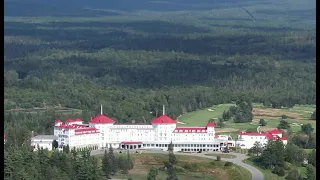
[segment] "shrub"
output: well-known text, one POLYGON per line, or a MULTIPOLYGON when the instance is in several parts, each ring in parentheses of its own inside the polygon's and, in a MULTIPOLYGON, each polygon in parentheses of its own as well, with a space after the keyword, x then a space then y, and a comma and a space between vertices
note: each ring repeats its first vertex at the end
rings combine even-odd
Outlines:
POLYGON ((271 173, 278 174, 281 168, 277 166, 271 171, 273 172, 271 173))
POLYGON ((226 161, 225 166, 232 166, 234 164, 231 162, 227 162, 226 161))
POLYGON ((221 161, 221 156, 217 156, 217 161, 221 161))
POLYGON ((280 176, 284 176, 285 175, 285 171, 282 167, 279 172, 277 174, 280 176))
POLYGON ((186 172, 186 169, 184 168, 179 166, 175 166, 175 169, 177 173, 182 173, 186 172))
POLYGON ((188 164, 184 164, 182 167, 187 170, 190 171, 194 171, 199 168, 198 164, 194 163, 186 163, 188 164))
POLYGON ((159 167, 158 170, 161 171, 166 171, 165 167, 159 167))
POLYGON ((211 165, 215 166, 216 164, 216 162, 215 161, 211 161, 210 164, 211 165))
POLYGON ((290 166, 291 164, 287 162, 285 162, 284 167, 285 170, 290 170, 290 166))

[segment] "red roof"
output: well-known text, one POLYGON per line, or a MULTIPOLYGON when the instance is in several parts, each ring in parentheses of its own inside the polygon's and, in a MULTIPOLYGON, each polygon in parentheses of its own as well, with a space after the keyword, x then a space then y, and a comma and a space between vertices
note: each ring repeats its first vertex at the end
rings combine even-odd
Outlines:
POLYGON ((159 116, 158 118, 156 118, 149 123, 153 124, 176 124, 177 122, 178 121, 174 120, 171 118, 165 115, 163 115, 159 116))
POLYGON ((75 135, 92 134, 100 133, 99 132, 99 130, 95 128, 82 128, 80 129, 75 129, 75 135))
POLYGON ((176 129, 175 127, 174 133, 205 133, 207 132, 206 127, 177 127, 176 129))
POLYGON ((103 115, 99 115, 97 116, 90 121, 90 123, 101 124, 111 124, 115 123, 115 121, 108 117, 103 115))
POLYGON ((120 143, 123 144, 127 144, 125 145, 134 144, 142 144, 142 142, 126 141, 120 143))
POLYGON ((93 128, 81 128, 79 129, 75 129, 75 132, 79 132, 90 131, 94 131, 99 129, 93 128))
POLYGON ((285 138, 284 136, 280 139, 283 140, 288 140, 286 136, 285 138))
POLYGON ((266 138, 269 140, 276 140, 278 136, 273 135, 269 133, 267 135, 266 133, 266 138))
POLYGON ((267 133, 274 134, 282 134, 282 132, 277 129, 274 129, 270 131, 267 133))
POLYGON ((74 129, 83 128, 87 128, 87 126, 85 125, 72 124, 72 125, 61 124, 60 126, 56 126, 54 127, 65 129, 74 129))
POLYGON ((206 127, 215 127, 215 124, 214 123, 209 121, 206 125, 206 127))

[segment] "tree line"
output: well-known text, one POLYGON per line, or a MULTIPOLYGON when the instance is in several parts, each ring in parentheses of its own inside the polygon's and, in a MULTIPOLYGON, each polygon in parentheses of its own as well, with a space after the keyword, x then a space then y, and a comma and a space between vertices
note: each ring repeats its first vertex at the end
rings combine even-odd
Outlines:
POLYGON ((315 180, 316 178, 316 152, 314 148, 309 154, 305 153, 303 149, 299 147, 289 140, 285 146, 280 139, 276 140, 272 140, 268 141, 267 145, 263 146, 257 141, 252 148, 247 152, 254 157, 250 159, 262 168, 271 170, 275 174, 279 176, 285 176, 285 179, 292 180, 301 180, 303 179, 300 173, 296 168, 291 166, 301 167, 303 166, 307 168, 306 175, 306 179, 315 180))

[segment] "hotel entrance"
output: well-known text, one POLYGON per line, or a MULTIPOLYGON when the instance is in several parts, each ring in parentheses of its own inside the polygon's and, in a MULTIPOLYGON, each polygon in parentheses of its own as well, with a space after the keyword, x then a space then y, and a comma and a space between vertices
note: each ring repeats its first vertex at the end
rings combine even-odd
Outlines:
POLYGON ((130 142, 121 142, 120 145, 121 149, 138 149, 142 147, 142 142, 134 142, 128 141, 130 142))

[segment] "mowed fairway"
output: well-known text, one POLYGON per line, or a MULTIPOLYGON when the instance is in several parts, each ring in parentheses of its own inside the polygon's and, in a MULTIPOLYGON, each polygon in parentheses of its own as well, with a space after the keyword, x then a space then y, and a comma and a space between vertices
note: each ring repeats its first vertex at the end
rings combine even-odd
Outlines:
POLYGON ((196 111, 187 113, 177 118, 179 122, 185 123, 186 124, 182 124, 178 123, 179 126, 205 126, 208 121, 209 120, 213 118, 217 118, 216 119, 222 116, 223 112, 229 109, 229 107, 235 105, 233 104, 219 104, 221 105, 212 106, 212 107, 201 110, 196 111))
MULTIPOLYGON (((233 123, 232 120, 225 122, 225 128, 216 128, 216 132, 224 134, 230 134, 234 137, 239 131, 244 131, 248 129, 253 129, 258 128, 258 124, 260 119, 264 119, 267 123, 267 125, 259 129, 262 131, 267 131, 277 127, 281 119, 281 115, 287 115, 288 117, 286 120, 288 121, 293 131, 297 132, 301 130, 301 125, 309 123, 313 126, 315 133, 316 129, 316 121, 309 119, 313 111, 315 111, 316 107, 315 105, 295 105, 294 108, 289 109, 287 108, 278 109, 268 108, 263 107, 262 104, 254 103, 253 106, 253 112, 254 118, 251 123, 233 123)), ((178 126, 203 126, 211 119, 217 120, 217 119, 222 117, 223 111, 229 110, 229 107, 235 104, 221 104, 217 105, 204 109, 193 112, 187 113, 178 117, 178 126)))

